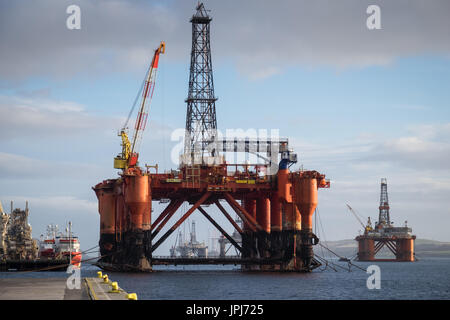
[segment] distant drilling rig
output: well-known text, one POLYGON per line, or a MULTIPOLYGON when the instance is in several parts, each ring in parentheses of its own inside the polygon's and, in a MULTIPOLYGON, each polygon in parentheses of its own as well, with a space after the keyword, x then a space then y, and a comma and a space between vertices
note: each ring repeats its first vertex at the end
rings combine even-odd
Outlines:
MULTIPOLYGON (((414 246, 415 235, 412 235, 412 229, 407 226, 406 221, 404 227, 394 227, 390 219, 389 205, 387 187, 387 182, 386 178, 381 178, 381 186, 379 212, 379 216, 378 220, 375 224, 375 228, 371 228, 370 217, 363 235, 358 236, 355 240, 358 241, 358 249, 357 260, 362 261, 407 261, 411 262, 415 261, 414 246), (383 247, 387 247, 395 257, 394 259, 386 259, 376 258, 376 254, 380 252, 383 247)), ((354 213, 352 207, 348 208, 354 213)))
POLYGON ((289 146, 286 138, 266 139, 232 138, 218 139, 217 126, 210 43, 210 24, 212 20, 204 6, 200 3, 190 21, 192 25, 192 45, 188 96, 186 100, 187 106, 184 152, 181 156, 179 168, 166 173, 158 173, 157 166, 139 167, 137 141, 142 134, 147 120, 148 108, 155 84, 159 56, 166 50, 163 42, 156 50, 145 81, 140 108, 134 129, 134 139, 130 143, 125 125, 120 134, 122 141, 122 153, 115 158, 114 167, 121 170, 119 178, 104 180, 93 188, 98 198, 100 218, 100 249, 101 257, 97 264, 102 268, 121 271, 151 271, 154 264, 240 264, 243 270, 272 270, 306 272, 318 267, 320 263, 314 258, 313 247, 319 240, 312 230, 312 219, 318 200, 318 188, 330 188, 330 182, 318 171, 290 171, 290 167, 297 162, 297 156, 289 146), (155 257, 152 253, 197 209, 241 253, 239 258, 222 257, 202 259, 155 257), (245 152, 266 154, 266 163, 227 163, 221 153, 245 152), (206 210, 209 205, 215 205, 241 236, 241 244, 227 233, 206 210), (157 238, 164 227, 185 201, 192 206, 163 234, 157 238), (151 217, 152 201, 168 202, 167 206, 152 223, 151 217), (227 203, 243 222, 243 228, 236 223, 222 203, 227 203), (150 173, 150 168, 156 168, 155 173, 150 173))

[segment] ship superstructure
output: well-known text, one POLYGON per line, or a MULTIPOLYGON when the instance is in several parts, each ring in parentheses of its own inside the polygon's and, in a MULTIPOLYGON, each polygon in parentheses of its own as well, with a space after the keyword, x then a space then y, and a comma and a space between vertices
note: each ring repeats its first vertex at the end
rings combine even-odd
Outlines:
POLYGON ((60 259, 69 259, 73 265, 80 266, 82 254, 81 255, 80 244, 78 237, 73 235, 71 221, 66 228, 64 233, 60 232, 59 231, 58 225, 47 225, 47 233, 45 237, 41 236, 40 244, 39 249, 39 258, 44 260, 45 259, 53 260, 60 259))
POLYGON ((54 258, 55 256, 55 241, 58 230, 58 226, 56 225, 48 225, 47 228, 46 236, 41 235, 41 237, 39 243, 39 258, 45 259, 46 258, 54 258))

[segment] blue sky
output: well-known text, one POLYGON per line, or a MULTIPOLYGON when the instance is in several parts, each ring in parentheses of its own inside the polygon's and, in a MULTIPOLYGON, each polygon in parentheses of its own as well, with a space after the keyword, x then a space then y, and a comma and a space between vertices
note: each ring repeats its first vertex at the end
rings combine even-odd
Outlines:
MULTIPOLYGON (((448 8, 448 3, 437 1, 424 8, 419 1, 412 3, 406 11, 400 6, 381 1, 383 30, 365 31, 365 2, 344 1, 341 8, 330 2, 323 12, 307 2, 283 1, 281 7, 301 8, 301 17, 252 1, 245 2, 230 22, 231 5, 209 0, 206 4, 212 11, 212 48, 217 114, 219 129, 279 129, 281 136, 288 137, 299 156, 299 165, 325 173, 332 182, 330 190, 320 190, 319 209, 327 240, 353 238, 361 227, 345 208, 347 202, 362 214, 376 219, 381 178, 387 177, 393 220, 400 225, 406 219, 419 238, 449 241, 450 143, 450 49, 447 41, 442 41, 450 29, 443 12, 448 8), (285 21, 270 29, 258 16, 287 14, 285 21), (405 23, 418 13, 423 13, 416 29, 405 23), (250 17, 244 23, 240 16, 250 17)), ((195 3, 173 1, 168 4, 124 1, 109 1, 55 1, 17 2, 0 11, 0 70, 0 192, 0 199, 6 209, 12 199, 22 208, 26 199, 30 200, 32 233, 37 238, 49 223, 63 224, 71 219, 85 249, 98 242, 98 223, 97 202, 91 187, 102 180, 118 176, 112 166, 113 157, 120 152, 120 140, 116 135, 131 107, 153 52, 160 40, 167 40, 167 53, 161 57, 155 93, 150 110, 150 120, 141 147, 141 163, 158 163, 162 169, 176 168, 169 155, 175 143, 169 138, 173 130, 185 126, 191 32, 188 21, 194 10, 195 3), (65 7, 72 3, 80 4, 83 19, 80 32, 65 30, 65 7), (36 30, 48 30, 48 35, 31 45, 36 37, 36 30), (27 25, 36 28, 24 28, 13 17, 27 16, 27 25), (108 27, 108 22, 123 19, 123 30, 118 26, 108 27), (34 10, 47 13, 45 18, 26 15, 34 10), (98 26, 89 17, 97 16, 98 26), (10 37, 11 31, 19 40, 10 37)), ((213 229, 196 213, 198 238, 205 240, 213 229)), ((168 243, 159 249, 164 255, 174 239, 170 238, 168 243)), ((219 215, 217 219, 231 232, 231 227, 219 215)), ((155 203, 155 217, 161 208, 155 203)))

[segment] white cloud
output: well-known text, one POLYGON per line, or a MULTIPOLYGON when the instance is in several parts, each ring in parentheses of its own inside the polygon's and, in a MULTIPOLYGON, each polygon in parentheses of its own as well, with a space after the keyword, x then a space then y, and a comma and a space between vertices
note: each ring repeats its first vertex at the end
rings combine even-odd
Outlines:
MULTIPOLYGON (((338 68, 359 67, 389 64, 398 57, 431 54, 449 57, 450 43, 441 39, 447 39, 450 21, 447 17, 450 7, 450 3, 445 0, 425 2, 419 0, 377 1, 381 8, 382 30, 369 31, 366 27, 366 8, 373 2, 355 0, 333 1, 308 1, 288 0, 262 3, 258 0, 242 1, 211 1, 205 3, 213 18, 211 30, 213 61, 232 60, 239 71, 254 79, 261 79, 275 74, 292 65, 313 66, 327 65, 338 68)), ((5 81, 13 79, 22 79, 35 75, 49 75, 59 77, 70 77, 79 72, 86 72, 92 75, 143 68, 147 65, 153 50, 162 39, 167 42, 166 61, 181 61, 188 64, 191 41, 191 31, 189 19, 195 10, 195 3, 180 0, 171 2, 153 1, 100 0, 96 1, 81 0, 67 1, 40 0, 26 3, 17 1, 7 4, 1 3, 0 20, 4 27, 0 28, 1 50, 0 68, 5 81), (65 7, 75 3, 80 6, 82 13, 81 30, 67 30, 65 26, 65 7)))
POLYGON ((441 169, 446 170, 450 170, 450 164, 448 160, 450 157, 450 134, 444 125, 445 130, 441 130, 442 126, 437 126, 433 127, 427 126, 428 130, 423 136, 411 136, 389 139, 373 148, 372 155, 366 157, 375 161, 379 161, 398 164, 406 167, 428 171, 441 169), (435 140, 438 135, 440 137, 440 141, 435 140))
POLYGON ((258 66, 254 68, 250 65, 246 65, 245 67, 239 68, 241 67, 238 68, 240 71, 249 75, 250 79, 255 80, 260 80, 271 77, 272 76, 281 73, 281 71, 280 67, 271 66, 264 68, 265 67, 261 68, 262 67, 258 66))
POLYGON ((88 131, 97 131, 101 128, 109 127, 118 128, 123 121, 123 119, 108 117, 101 117, 92 115, 85 111, 84 106, 74 102, 49 99, 48 98, 11 96, 0 95, 0 129, 2 133, 0 139, 47 136, 52 135, 57 136, 75 134, 84 134, 88 131))
POLYGON ((385 170, 392 170, 396 167, 418 170, 429 172, 439 170, 447 173, 450 168, 450 127, 450 123, 442 124, 424 124, 405 127, 407 134, 399 137, 387 138, 368 133, 361 134, 353 140, 340 145, 332 144, 309 143, 297 138, 290 138, 290 143, 294 150, 300 153, 300 161, 315 164, 320 163, 330 165, 334 168, 343 166, 362 171, 367 169, 367 173, 374 168, 385 170))
POLYGON ((441 141, 441 140, 449 142, 450 140, 450 123, 446 123, 442 124, 426 124, 410 126, 409 129, 411 135, 419 137, 423 139, 433 139, 437 141, 441 141))
MULTIPOLYGON (((65 210, 69 211, 73 211, 95 216, 95 213, 98 213, 98 203, 91 201, 70 196, 47 196, 37 197, 29 196, 31 197, 21 196, 2 196, 2 199, 7 199, 17 204, 13 207, 21 207, 28 200, 30 207, 30 211, 35 207, 39 207, 42 209, 50 210, 60 212, 65 210)), ((9 211, 5 209, 6 205, 2 202, 5 210, 9 212, 9 211)))
POLYGON ((100 172, 105 172, 105 168, 97 165, 77 162, 59 161, 54 161, 42 160, 21 155, 8 153, 0 152, 0 177, 4 180, 10 179, 17 180, 21 179, 26 180, 31 180, 42 179, 47 182, 53 179, 84 179, 95 176, 100 172))

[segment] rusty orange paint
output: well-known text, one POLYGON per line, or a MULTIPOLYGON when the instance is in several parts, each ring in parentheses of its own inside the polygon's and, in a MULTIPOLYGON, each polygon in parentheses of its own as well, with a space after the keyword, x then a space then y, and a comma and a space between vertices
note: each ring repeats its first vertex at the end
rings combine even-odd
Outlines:
MULTIPOLYGON (((146 210, 150 210, 151 206, 149 200, 150 200, 149 181, 148 176, 144 175, 142 176, 135 175, 131 176, 125 176, 125 203, 129 210, 130 216, 131 225, 131 229, 134 230, 138 229, 142 230, 144 221, 143 216, 146 210)), ((150 229, 150 226, 147 227, 150 229)))
POLYGON ((317 183, 317 179, 308 177, 296 177, 294 180, 295 197, 296 205, 300 211, 301 217, 301 226, 302 230, 312 230, 312 218, 315 210, 317 206, 318 200, 317 189, 318 191, 317 183))
POLYGON ((358 241, 359 248, 358 249, 359 260, 366 261, 373 261, 375 258, 374 240, 369 238, 363 238, 358 241))
POLYGON ((124 209, 124 198, 122 194, 117 194, 116 199, 116 232, 119 233, 119 234, 126 230, 124 228, 126 222, 125 219, 126 218, 124 212, 123 207, 124 209))
POLYGON ((270 233, 270 202, 267 196, 262 195, 257 199, 256 206, 256 219, 258 223, 262 228, 262 229, 268 233, 270 233))
POLYGON ((147 194, 145 202, 146 204, 145 209, 142 216, 142 230, 147 231, 151 229, 151 211, 152 207, 151 188, 150 186, 151 180, 150 176, 144 176, 147 177, 147 194))
POLYGON ((410 261, 410 262, 414 261, 414 239, 410 238, 412 239, 402 239, 401 243, 402 243, 401 251, 402 255, 402 261, 410 261))
POLYGON ((282 209, 281 211, 282 213, 282 229, 285 230, 300 230, 301 228, 301 218, 299 209, 298 209, 294 203, 285 203, 281 205, 282 209))
POLYGON ((115 234, 115 214, 116 206, 115 195, 113 192, 113 188, 102 188, 100 189, 96 189, 95 192, 98 199, 98 211, 100 215, 100 233, 102 234, 106 233, 111 234, 115 234))
MULTIPOLYGON (((243 201, 244 203, 244 208, 255 220, 256 218, 256 199, 245 198, 243 201)), ((252 230, 252 229, 246 221, 244 219, 244 231, 248 231, 252 230)))
POLYGON ((290 181, 289 174, 289 169, 282 169, 277 172, 278 183, 278 195, 281 202, 292 202, 292 195, 291 193, 292 185, 290 181))
POLYGON ((278 196, 278 192, 273 192, 270 198, 270 217, 271 231, 281 231, 282 229, 282 217, 280 204, 278 196))

